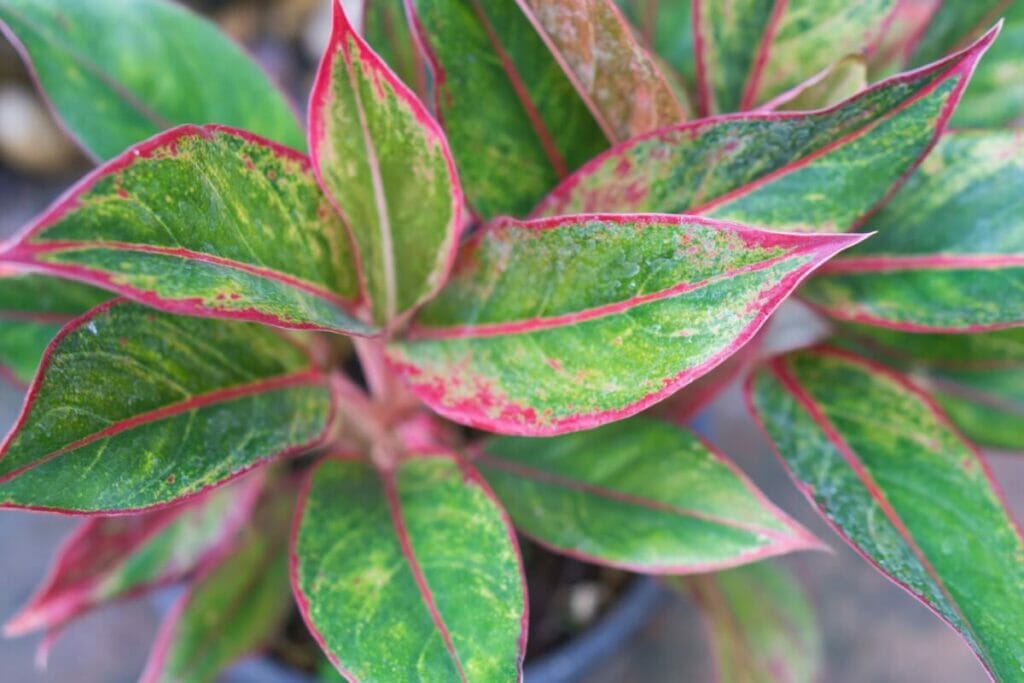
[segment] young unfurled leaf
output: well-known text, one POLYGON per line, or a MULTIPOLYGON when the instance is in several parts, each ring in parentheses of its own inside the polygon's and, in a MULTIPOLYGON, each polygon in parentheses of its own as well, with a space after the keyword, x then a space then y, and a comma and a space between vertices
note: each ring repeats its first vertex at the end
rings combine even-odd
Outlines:
POLYGON ((254 516, 233 549, 220 560, 212 563, 190 584, 189 589, 164 620, 139 683, 213 683, 219 673, 237 660, 267 643, 282 627, 292 601, 288 586, 288 533, 295 492, 292 487, 286 486, 266 495, 255 511, 254 516))
POLYGON ((443 132, 414 94, 400 82, 352 27, 337 0, 333 0, 333 33, 314 85, 310 108, 310 147, 318 178, 345 219, 356 245, 364 292, 369 300, 375 321, 385 325, 431 296, 443 283, 453 258, 461 223, 462 194, 443 132))
POLYGON ((855 356, 837 350, 821 349, 790 354, 772 360, 750 380, 751 404, 798 486, 847 542, 884 573, 939 614, 962 634, 997 680, 1020 679, 1020 636, 1024 611, 1024 541, 999 496, 982 456, 961 438, 923 393, 901 377, 855 356))
POLYGON ((404 460, 391 472, 378 473, 367 462, 334 458, 323 461, 312 474, 302 499, 293 544, 292 585, 306 622, 336 667, 351 681, 464 681, 468 683, 520 680, 525 643, 525 590, 515 538, 506 516, 475 471, 447 456, 430 455, 404 460))
POLYGON ((913 331, 971 332, 1024 324, 1024 143, 1020 132, 955 132, 946 134, 910 180, 868 224, 879 235, 826 266, 804 290, 804 297, 829 314, 841 319, 913 331))
POLYGON ((732 463, 687 431, 654 419, 639 417, 589 431, 543 439, 498 436, 483 443, 474 461, 510 514, 517 529, 558 552, 594 562, 646 573, 692 573, 716 570, 798 550, 821 547, 817 540, 769 502, 732 463))
POLYGON ((0 374, 7 375, 16 382, 27 385, 34 376, 40 360, 47 346, 63 325, 111 296, 105 292, 84 285, 36 275, 22 274, 0 268, 0 374))
POLYGON ((867 87, 867 64, 863 56, 853 53, 838 60, 822 71, 791 89, 774 98, 763 106, 761 110, 800 111, 815 110, 835 105, 855 95, 867 87))
POLYGON ((427 52, 435 83, 436 105, 455 156, 469 203, 485 219, 499 214, 524 215, 561 179, 608 146, 608 140, 577 90, 515 0, 406 0, 414 25, 427 52))
POLYGON ((705 374, 745 344, 802 279, 834 254, 864 238, 860 235, 805 235, 774 233, 689 216, 601 215, 564 217, 523 223, 510 220, 496 222, 462 246, 450 284, 422 312, 404 339, 389 346, 390 358, 418 396, 439 413, 461 423, 501 433, 544 435, 589 428, 634 414, 705 374))
POLYGON ((622 141, 643 133, 686 120, 685 111, 649 53, 637 43, 612 0, 516 0, 550 44, 553 52, 564 64, 600 125, 612 141, 622 141))
POLYGON ((712 646, 717 681, 724 683, 812 683, 821 680, 823 657, 822 644, 813 608, 795 576, 782 566, 768 562, 761 562, 727 571, 684 578, 665 578, 668 584, 693 601, 701 612, 712 646))
POLYGON ((139 514, 91 518, 82 523, 62 546, 46 580, 26 606, 5 624, 4 634, 12 636, 39 629, 53 630, 60 628, 79 615, 103 603, 178 580, 208 559, 224 551, 248 517, 263 485, 263 478, 255 473, 238 482, 201 495, 186 503, 139 514))
POLYGON ((134 148, 89 175, 16 238, 0 248, 0 261, 94 284, 163 310, 184 314, 243 319, 287 327, 370 335, 374 331, 350 313, 358 294, 354 261, 343 225, 320 190, 306 157, 243 132, 211 126, 183 126, 158 136, 134 148))
POLYGON ((902 370, 937 401, 960 430, 974 442, 984 446, 1024 452, 1024 327, 977 334, 909 334, 876 327, 844 325, 837 342, 882 360, 887 364, 902 370))
POLYGON ((244 51, 224 36, 216 27, 173 2, 162 0, 89 0, 81 3, 62 0, 0 0, 0 23, 6 25, 6 34, 19 46, 60 118, 87 151, 100 160, 111 159, 128 147, 169 128, 183 124, 221 124, 245 129, 296 148, 303 148, 305 139, 296 117, 285 98, 244 51))
POLYGON ((222 483, 281 454, 301 451, 318 443, 328 428, 333 404, 325 381, 302 350, 273 329, 255 325, 167 315, 122 300, 101 306, 65 328, 48 349, 22 413, 0 451, 0 507, 42 508, 81 513, 99 513, 138 510, 176 501, 222 483))
POLYGON ((698 105, 702 115, 747 110, 789 89, 830 65, 837 55, 859 51, 895 5, 895 0, 864 0, 857 2, 842 0, 743 0, 728 2, 713 0, 695 0, 694 12, 696 36, 698 95, 698 105))
POLYGON ((996 36, 995 28, 970 48, 928 67, 881 82, 832 109, 811 113, 757 113, 732 115, 688 123, 633 139, 598 157, 563 182, 536 210, 537 215, 557 215, 596 211, 694 213, 781 230, 847 231, 858 224, 871 209, 880 203, 933 145, 965 88, 975 64, 996 36))

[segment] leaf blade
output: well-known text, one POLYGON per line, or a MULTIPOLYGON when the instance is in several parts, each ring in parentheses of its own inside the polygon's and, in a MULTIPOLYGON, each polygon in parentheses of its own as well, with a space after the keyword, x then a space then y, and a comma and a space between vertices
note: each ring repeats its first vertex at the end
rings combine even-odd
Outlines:
POLYGON ((508 510, 518 530, 561 554, 634 572, 679 574, 712 571, 798 550, 821 547, 819 541, 772 505, 730 461, 691 433, 656 420, 638 417, 594 430, 540 440, 520 437, 495 437, 485 442, 473 460, 508 510), (592 457, 601 452, 599 468, 592 457))
POLYGON ((685 124, 639 137, 601 154, 563 182, 533 211, 536 216, 602 211, 633 212, 693 213, 781 230, 846 231, 858 226, 934 145, 978 61, 996 36, 998 26, 969 48, 932 65, 883 81, 829 110, 810 113, 757 113, 728 115, 685 124), (843 196, 840 203, 826 201, 832 196, 843 196))
POLYGON ((216 126, 182 126, 148 140, 91 173, 17 236, 0 247, 0 261, 53 275, 87 282, 161 309, 187 315, 205 315, 261 322, 286 327, 368 335, 377 331, 352 313, 358 294, 350 249, 342 225, 321 193, 305 156, 243 132, 216 126))
POLYGON ((1020 133, 1008 131, 966 131, 946 134, 904 187, 869 223, 879 233, 876 239, 827 266, 805 290, 808 302, 837 319, 917 332, 977 332, 1024 324, 1024 308, 1015 292, 1024 291, 1024 200, 1018 191, 1024 181, 1024 148, 1020 133))
POLYGON ((386 325, 432 296, 443 283, 451 264, 461 227, 462 190, 444 134, 414 94, 396 77, 352 27, 338 1, 333 4, 333 32, 314 84, 309 115, 310 143, 315 174, 350 229, 357 250, 363 288, 378 323, 386 325))
POLYGON ((451 0, 405 0, 411 23, 426 53, 435 82, 435 106, 450 141, 467 199, 481 217, 524 214, 561 178, 607 147, 608 140, 575 88, 514 0, 455 2, 451 0))
POLYGON ((891 371, 845 352, 824 348, 777 357, 751 379, 748 394, 751 408, 768 433, 795 482, 839 534, 876 567, 956 628, 994 676, 1012 680, 1019 672, 1014 619, 991 619, 992 609, 1003 615, 1022 615, 1020 585, 1024 578, 1024 540, 1001 500, 982 457, 949 426, 941 412, 915 387, 891 371), (906 430, 907 422, 916 425, 913 433, 906 430))
POLYGON ((116 299, 68 325, 50 346, 18 420, 0 450, 0 507, 56 510, 86 514, 144 510, 191 496, 223 483, 276 456, 302 451, 317 444, 326 434, 334 413, 329 387, 303 351, 268 328, 162 314, 116 299))
POLYGON ((541 435, 588 428, 638 412, 706 373, 748 341, 796 284, 825 259, 864 236, 784 235, 688 216, 600 215, 565 217, 526 222, 498 221, 463 245, 453 277, 438 298, 425 307, 405 338, 388 346, 389 360, 417 395, 434 410, 455 421, 498 433, 541 435))
POLYGON ((88 152, 102 160, 111 159, 126 148, 175 125, 217 123, 246 129, 301 149, 305 140, 293 110, 283 96, 254 62, 214 26, 176 4, 159 0, 99 0, 69 5, 58 0, 4 0, 0 5, 0 26, 20 50, 61 119, 88 152), (172 54, 172 69, 161 69, 172 54))
POLYGON ((293 532, 292 586, 308 626, 338 670, 351 680, 393 679, 395 670, 427 680, 519 680, 525 643, 525 599, 517 548, 507 519, 475 472, 444 455, 406 459, 394 473, 376 474, 369 465, 356 460, 326 459, 307 480, 293 532), (398 613, 406 627, 398 637, 376 638, 398 613), (343 555, 344 541, 355 538, 360 551, 343 555), (335 532, 342 527, 352 533, 343 540, 335 532), (465 539, 465 529, 473 530, 472 539, 465 539), (316 580, 318 576, 331 577, 331 581, 316 580))

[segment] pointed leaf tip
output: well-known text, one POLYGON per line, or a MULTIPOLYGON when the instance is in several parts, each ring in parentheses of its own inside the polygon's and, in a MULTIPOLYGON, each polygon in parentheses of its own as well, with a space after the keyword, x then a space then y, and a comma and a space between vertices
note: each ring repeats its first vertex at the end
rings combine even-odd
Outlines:
POLYGON ((859 234, 776 233, 693 216, 641 215, 581 215, 529 221, 498 220, 463 245, 450 283, 413 323, 406 340, 393 343, 387 352, 395 368, 406 377, 413 391, 438 412, 458 422, 494 432, 536 436, 586 429, 633 415, 708 372, 745 344, 800 282, 830 257, 867 237, 859 234), (566 270, 566 256, 587 253, 566 270))
POLYGON ((354 242, 361 289, 377 324, 390 325, 435 294, 444 283, 453 260, 462 220, 462 191, 444 132, 417 97, 386 65, 350 23, 339 0, 333 1, 331 38, 317 73, 309 106, 309 141, 316 176, 344 221, 354 242))

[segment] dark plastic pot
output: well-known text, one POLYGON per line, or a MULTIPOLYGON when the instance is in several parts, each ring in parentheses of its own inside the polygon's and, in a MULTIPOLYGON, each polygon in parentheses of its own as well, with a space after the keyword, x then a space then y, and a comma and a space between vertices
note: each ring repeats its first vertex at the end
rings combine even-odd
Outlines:
MULTIPOLYGON (((569 641, 562 647, 527 665, 524 674, 524 683, 577 683, 622 647, 637 630, 647 622, 652 612, 664 597, 663 588, 650 577, 637 577, 606 614, 592 627, 569 641)), ((244 661, 232 668, 221 680, 225 683, 313 683, 314 678, 287 669, 267 658, 258 658, 244 661)))

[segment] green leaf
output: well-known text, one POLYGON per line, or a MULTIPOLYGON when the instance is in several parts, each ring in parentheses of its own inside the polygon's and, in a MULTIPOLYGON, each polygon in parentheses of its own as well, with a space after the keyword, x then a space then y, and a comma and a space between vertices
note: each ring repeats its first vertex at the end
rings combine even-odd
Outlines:
POLYGON ((105 513, 144 509, 198 494, 274 457, 315 446, 328 430, 332 407, 330 390, 303 350, 271 328, 208 319, 172 316, 120 300, 100 307, 65 328, 48 350, 22 413, 0 451, 0 507, 40 508, 80 513, 105 513))
POLYGON ((590 562, 615 566, 637 572, 678 574, 711 571, 797 550, 821 547, 817 540, 767 500, 731 462, 689 432, 654 419, 639 417, 592 430, 549 438, 496 437, 485 441, 473 460, 511 516, 518 530, 556 551, 590 562))
POLYGON ((690 598, 700 610, 711 639, 717 680, 730 683, 812 683, 821 680, 823 655, 821 639, 813 608, 796 577, 782 566, 767 561, 723 572, 683 578, 667 578, 669 585, 690 598))
POLYGON ((493 223, 462 246, 452 278, 439 297, 425 307, 404 338, 388 347, 391 360, 416 394, 437 412, 458 422, 491 431, 524 435, 546 435, 589 428, 633 414, 666 397, 714 368, 746 343, 804 276, 836 253, 864 237, 859 235, 805 235, 773 233, 687 216, 609 215, 564 217, 522 223, 510 219, 493 223))
POLYGON ((515 0, 408 0, 415 27, 426 50, 435 82, 436 105, 451 144, 468 201, 484 219, 500 214, 523 215, 559 180, 607 147, 608 141, 586 103, 515 0))
POLYGON ((692 0, 616 0, 626 16, 632 22, 648 47, 655 53, 656 57, 673 69, 677 82, 688 95, 688 101, 693 103, 696 83, 696 64, 692 23, 692 0))
POLYGON ((835 105, 855 95, 867 87, 867 64, 863 56, 855 53, 839 59, 824 70, 767 103, 761 108, 767 110, 800 111, 814 110, 835 105))
POLYGON ((685 110, 649 53, 639 45, 612 0, 517 0, 557 57, 563 61, 579 92, 584 96, 592 113, 613 141, 620 141, 685 120, 685 110))
POLYGON ((187 503, 135 515, 92 517, 80 524, 60 549, 48 576, 28 604, 4 625, 4 634, 11 637, 39 629, 54 631, 78 616, 106 602, 135 595, 142 591, 180 579, 208 559, 222 553, 248 519, 265 480, 257 473, 238 482, 200 495, 187 503))
POLYGON ((806 299, 835 318, 912 331, 972 332, 1024 324, 1024 192, 1024 149, 1019 132, 972 132, 947 133, 905 186, 868 224, 878 235, 827 266, 801 291, 806 299))
POLYGON ((1024 327, 970 335, 910 334, 880 328, 844 325, 838 342, 881 359, 888 364, 905 372, 940 404, 952 421, 972 441, 984 446, 1024 452, 1024 351, 1024 327))
POLYGON ((772 360, 750 380, 750 402, 798 486, 848 543, 885 574, 918 598, 958 630, 997 680, 1021 680, 1020 637, 1024 615, 1024 541, 999 496, 982 456, 963 440, 921 391, 893 372, 842 351, 821 349, 794 353, 772 360))
POLYGON ((284 327, 362 334, 375 332, 352 314, 358 295, 355 268, 343 225, 320 190, 306 157, 240 131, 211 126, 183 126, 155 137, 97 169, 0 250, 0 261, 94 284, 157 308, 177 313, 241 319, 284 327))
POLYGON ((862 222, 865 215, 882 201, 934 144, 967 83, 975 64, 996 36, 996 28, 967 50, 928 67, 881 82, 832 109, 810 113, 755 113, 725 116, 688 123, 634 139, 598 157, 563 182, 537 209, 536 215, 562 215, 605 211, 624 212, 696 213, 779 230, 847 231, 862 222))
POLYGON ((0 268, 0 374, 7 375, 17 383, 27 385, 34 375, 46 347, 63 325, 109 297, 106 293, 88 286, 36 275, 22 274, 0 268))
POLYGON ((944 0, 936 4, 923 33, 913 43, 913 50, 909 63, 914 65, 926 63, 940 58, 945 52, 959 47, 984 32, 985 28, 997 20, 1012 2, 1005 0, 944 0))
POLYGON ((844 0, 792 0, 788 2, 774 2, 770 0, 734 0, 730 2, 697 0, 694 9, 697 59, 698 107, 703 115, 746 110, 794 87, 814 74, 827 68, 838 55, 860 51, 894 6, 896 0, 869 0, 851 3, 844 0))
POLYGON ((62 0, 0 0, 0 19, 6 34, 19 48, 63 123, 88 152, 100 160, 110 159, 128 147, 175 125, 216 123, 246 129, 296 148, 304 147, 304 136, 290 104, 249 56, 211 24, 175 3, 162 0, 90 0, 81 3, 62 0))
POLYGON ((363 0, 362 9, 363 34, 376 53, 389 65, 398 77, 423 99, 428 91, 426 65, 415 44, 402 4, 393 0, 363 0))
POLYGON ((461 225, 462 196, 454 165, 443 132, 409 88, 401 83, 351 26, 338 1, 334 0, 332 36, 314 84, 310 108, 310 146, 317 176, 342 215, 354 238, 363 282, 363 289, 371 304, 374 321, 391 325, 399 315, 434 295, 448 274, 461 225))
POLYGON ((378 682, 519 681, 525 641, 525 590, 515 538, 506 516, 475 471, 447 456, 428 455, 404 460, 391 472, 379 473, 365 462, 335 458, 323 461, 312 474, 300 502, 300 519, 293 542, 292 586, 306 622, 336 667, 351 681, 378 682))
POLYGON ((958 128, 994 127, 1024 124, 1024 21, 1024 3, 1018 1, 1006 5, 1003 32, 980 64, 965 95, 950 124, 958 128))
POLYGON ((210 566, 190 584, 188 591, 172 609, 162 624, 145 670, 140 679, 141 683, 213 683, 219 673, 237 660, 266 644, 282 627, 292 603, 288 588, 288 529, 294 502, 294 492, 290 486, 267 496, 256 510, 253 519, 228 555, 210 566))

